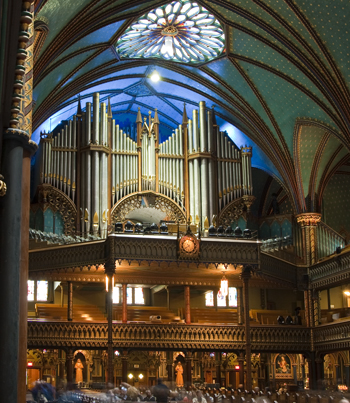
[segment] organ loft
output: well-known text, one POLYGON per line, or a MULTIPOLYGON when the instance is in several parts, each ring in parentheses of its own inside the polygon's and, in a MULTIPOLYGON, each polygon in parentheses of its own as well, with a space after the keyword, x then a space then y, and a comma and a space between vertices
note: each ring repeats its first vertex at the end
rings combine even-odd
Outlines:
MULTIPOLYGON (((99 102, 99 94, 95 92, 92 105, 88 102, 83 113, 80 106, 75 116, 64 124, 63 128, 54 135, 50 133, 41 135, 39 154, 36 162, 41 184, 40 191, 43 196, 52 188, 56 188, 65 194, 75 206, 77 216, 67 231, 79 233, 83 236, 91 234, 107 237, 109 225, 127 218, 119 206, 127 204, 127 200, 134 200, 133 195, 153 194, 170 205, 176 204, 179 211, 177 216, 170 212, 170 217, 182 223, 188 222, 207 232, 213 222, 224 223, 233 208, 249 209, 254 200, 251 167, 252 148, 246 146, 239 149, 225 132, 221 131, 216 122, 214 110, 206 108, 205 102, 199 102, 199 109, 193 109, 192 119, 188 119, 185 106, 182 122, 167 139, 160 139, 158 112, 142 117, 139 109, 135 123, 127 133, 114 123, 110 106, 99 102)), ((162 220, 169 219, 163 210, 162 220)))

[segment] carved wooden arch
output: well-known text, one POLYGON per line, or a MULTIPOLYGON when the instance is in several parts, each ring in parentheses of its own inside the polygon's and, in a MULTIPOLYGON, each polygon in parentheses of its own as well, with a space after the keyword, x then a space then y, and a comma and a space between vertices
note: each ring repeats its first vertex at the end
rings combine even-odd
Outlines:
POLYGON ((64 223, 64 235, 71 235, 75 233, 76 229, 76 224, 77 210, 75 205, 71 199, 64 193, 60 190, 48 184, 41 184, 38 189, 38 198, 39 204, 41 204, 44 212, 49 206, 54 212, 58 211, 61 215, 64 223))
POLYGON ((245 217, 245 204, 243 198, 239 198, 239 199, 234 200, 225 206, 219 215, 217 225, 220 226, 220 225, 227 226, 231 225, 231 223, 238 220, 241 216, 245 217))
POLYGON ((129 195, 125 196, 114 205, 111 212, 111 222, 114 223, 118 221, 125 221, 128 214, 133 210, 142 208, 142 196, 152 195, 155 199, 154 208, 163 212, 173 221, 181 223, 186 223, 186 219, 185 212, 175 201, 168 197, 164 195, 151 191, 142 191, 144 192, 133 193, 129 195))

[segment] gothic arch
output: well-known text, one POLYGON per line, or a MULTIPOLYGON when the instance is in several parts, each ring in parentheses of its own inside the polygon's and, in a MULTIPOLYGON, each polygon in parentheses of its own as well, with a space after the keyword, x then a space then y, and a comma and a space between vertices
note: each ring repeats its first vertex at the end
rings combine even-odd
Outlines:
POLYGON ((114 205, 111 212, 111 222, 114 223, 118 221, 125 221, 128 214, 134 210, 143 208, 143 198, 151 198, 155 202, 150 207, 165 213, 169 220, 181 223, 186 223, 186 219, 185 212, 177 203, 170 198, 164 195, 151 191, 146 191, 142 192, 135 193, 125 196, 114 205))
POLYGON ((48 184, 41 184, 38 189, 38 200, 40 205, 42 205, 43 211, 49 207, 55 212, 57 211, 61 213, 64 224, 64 234, 69 235, 74 234, 76 229, 76 225, 75 223, 77 215, 77 210, 75 205, 71 199, 64 193, 58 189, 48 184))

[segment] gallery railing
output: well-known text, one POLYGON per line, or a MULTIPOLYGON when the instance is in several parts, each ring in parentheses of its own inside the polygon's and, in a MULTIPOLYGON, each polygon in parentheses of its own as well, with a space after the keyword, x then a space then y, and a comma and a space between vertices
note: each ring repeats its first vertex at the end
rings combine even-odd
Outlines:
MULTIPOLYGON (((245 349, 245 337, 244 326, 234 325, 230 326, 212 325, 144 324, 130 324, 113 323, 113 343, 115 348, 181 349, 219 350, 224 351, 245 349)), ((28 348, 55 348, 64 347, 89 348, 107 348, 107 337, 108 329, 106 323, 78 323, 56 322, 43 322, 28 320, 28 348)), ((282 344, 284 351, 303 352, 310 349, 310 330, 304 327, 290 326, 252 326, 251 332, 252 351, 280 351, 282 344)))

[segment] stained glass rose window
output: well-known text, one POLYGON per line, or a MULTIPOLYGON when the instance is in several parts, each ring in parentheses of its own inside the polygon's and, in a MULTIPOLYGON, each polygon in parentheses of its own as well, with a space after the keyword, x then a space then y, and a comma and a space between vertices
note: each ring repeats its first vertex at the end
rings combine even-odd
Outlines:
POLYGON ((144 15, 131 25, 119 39, 116 46, 118 54, 123 58, 157 58, 182 62, 204 62, 217 57, 223 52, 225 46, 223 29, 219 21, 202 6, 194 2, 184 0, 182 1, 175 1, 169 4, 152 10, 144 15))

